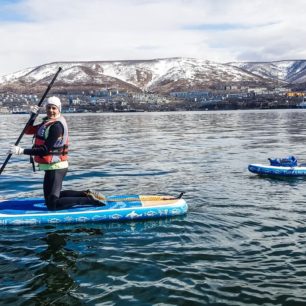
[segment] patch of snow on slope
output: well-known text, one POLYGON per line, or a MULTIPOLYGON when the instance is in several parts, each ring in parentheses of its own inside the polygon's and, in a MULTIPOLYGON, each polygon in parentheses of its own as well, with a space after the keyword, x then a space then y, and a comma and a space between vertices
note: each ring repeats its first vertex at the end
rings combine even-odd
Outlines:
POLYGON ((34 69, 35 68, 26 68, 28 69, 21 70, 14 73, 8 74, 9 75, 0 76, 0 84, 3 83, 8 82, 12 82, 25 75, 26 75, 34 69))

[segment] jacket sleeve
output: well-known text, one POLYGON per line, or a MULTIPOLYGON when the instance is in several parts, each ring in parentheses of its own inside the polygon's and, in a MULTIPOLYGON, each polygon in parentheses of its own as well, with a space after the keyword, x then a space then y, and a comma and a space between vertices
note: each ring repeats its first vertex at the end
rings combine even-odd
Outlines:
POLYGON ((38 125, 34 126, 28 126, 26 130, 25 129, 25 134, 29 135, 33 135, 36 134, 36 133, 38 129, 38 125))
POLYGON ((48 155, 50 150, 51 150, 58 139, 63 136, 64 130, 63 125, 59 122, 55 122, 50 128, 48 138, 47 138, 44 146, 37 148, 28 149, 24 149, 24 154, 26 155, 39 156, 43 156, 48 155))
POLYGON ((25 131, 25 134, 30 135, 36 134, 39 128, 40 124, 36 125, 34 125, 34 120, 33 120, 31 121, 30 121, 28 126, 27 127, 25 131))

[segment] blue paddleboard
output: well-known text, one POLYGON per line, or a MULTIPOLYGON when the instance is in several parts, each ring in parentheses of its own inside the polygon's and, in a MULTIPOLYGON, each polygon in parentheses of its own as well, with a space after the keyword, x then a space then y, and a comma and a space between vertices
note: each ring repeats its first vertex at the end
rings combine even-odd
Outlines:
POLYGON ((170 196, 142 195, 131 194, 131 195, 108 196, 105 202, 105 206, 76 206, 70 209, 55 211, 48 211, 44 203, 44 199, 40 198, 13 199, 0 201, 0 225, 27 225, 50 224, 65 223, 63 224, 74 223, 98 222, 142 220, 149 219, 171 217, 186 214, 188 207, 186 201, 182 198, 177 198, 170 196))
POLYGON ((257 164, 251 164, 249 165, 248 166, 248 170, 253 173, 261 175, 280 176, 301 177, 306 177, 306 167, 304 166, 296 166, 292 167, 282 166, 276 166, 257 164))

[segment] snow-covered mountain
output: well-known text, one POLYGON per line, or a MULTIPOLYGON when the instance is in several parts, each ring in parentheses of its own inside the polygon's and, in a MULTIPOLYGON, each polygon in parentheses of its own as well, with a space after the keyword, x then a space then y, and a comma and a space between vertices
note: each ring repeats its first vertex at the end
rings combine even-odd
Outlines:
POLYGON ((306 60, 288 60, 286 61, 260 62, 233 62, 228 64, 234 67, 238 67, 242 69, 262 77, 265 78, 269 78, 287 82, 290 83, 302 83, 306 82, 306 60))
POLYGON ((0 77, 0 91, 29 92, 39 92, 49 82, 59 67, 63 69, 54 85, 53 91, 75 91, 97 89, 115 88, 119 90, 138 91, 147 91, 159 93, 168 93, 174 91, 182 91, 217 88, 226 85, 236 84, 254 86, 261 86, 275 83, 281 81, 285 83, 301 83, 306 82, 306 60, 259 63, 235 62, 223 64, 204 60, 188 58, 167 58, 163 59, 123 61, 68 62, 55 62, 24 70, 8 75, 0 77))

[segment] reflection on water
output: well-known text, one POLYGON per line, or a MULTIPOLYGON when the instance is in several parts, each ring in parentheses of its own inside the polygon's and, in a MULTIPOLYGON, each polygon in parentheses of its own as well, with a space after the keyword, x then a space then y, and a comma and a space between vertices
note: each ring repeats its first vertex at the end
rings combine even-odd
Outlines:
POLYGON ((75 266, 78 256, 77 252, 66 247, 67 239, 67 235, 55 233, 50 233, 43 239, 47 244, 47 248, 38 254, 40 261, 47 263, 42 268, 37 270, 33 279, 28 285, 29 290, 33 296, 26 302, 27 306, 29 303, 34 305, 39 303, 40 304, 62 303, 74 305, 81 305, 76 297, 72 295, 73 290, 77 288, 77 285, 69 274, 69 270, 73 270, 75 266), (33 293, 37 290, 37 285, 39 285, 39 290, 34 296, 33 293), (44 290, 40 287, 43 285, 44 290))
MULTIPOLYGON (((0 266, 1 272, 0 301, 6 305, 163 305, 302 305, 306 303, 305 295, 306 263, 304 257, 306 213, 305 204, 306 192, 304 179, 262 178, 247 172, 248 163, 268 163, 267 158, 294 155, 302 162, 306 160, 305 110, 255 111, 107 114, 67 115, 71 140, 70 169, 64 188, 82 189, 93 188, 108 194, 147 193, 165 193, 177 195, 183 190, 190 209, 186 217, 130 223, 89 224, 2 228, 0 248, 0 266)), ((42 172, 33 173, 27 157, 13 157, 0 178, 0 198, 41 196, 42 172)), ((0 116, 0 156, 4 160, 8 145, 16 140, 28 116, 15 116, 9 123, 8 116, 0 116)), ((31 139, 24 136, 21 146, 31 146, 31 139)))

